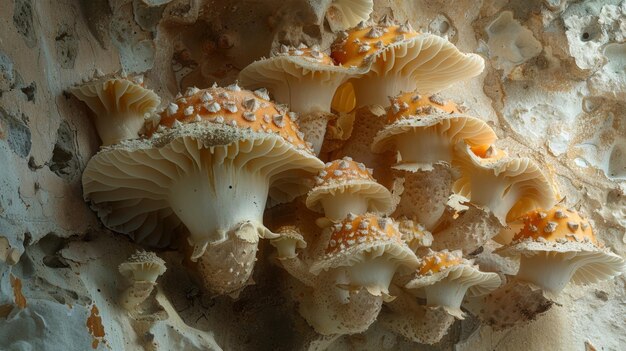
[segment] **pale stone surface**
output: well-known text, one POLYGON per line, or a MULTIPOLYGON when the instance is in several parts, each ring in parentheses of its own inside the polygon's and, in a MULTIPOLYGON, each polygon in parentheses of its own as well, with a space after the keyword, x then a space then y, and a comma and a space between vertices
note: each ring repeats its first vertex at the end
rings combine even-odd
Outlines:
MULTIPOLYGON (((531 322, 498 332, 471 319, 456 323, 442 342, 434 346, 415 345, 375 324, 366 334, 317 341, 290 298, 293 282, 268 257, 269 248, 262 246, 255 274, 256 285, 247 288, 236 301, 227 296, 212 298, 203 295, 178 263, 182 258, 174 251, 157 253, 169 263, 148 308, 156 317, 149 321, 131 318, 116 302, 126 285, 116 267, 137 249, 126 237, 101 230, 101 225, 81 196, 80 173, 100 143, 85 106, 65 92, 67 88, 93 76, 96 70, 106 73, 122 70, 146 74, 146 84, 167 101, 189 85, 231 84, 240 69, 282 43, 329 46, 334 37, 324 19, 324 12, 317 1, 297 0, 286 1, 116 0, 72 1, 0 0, 0 237, 6 238, 12 258, 0 263, 0 350, 44 349, 88 350, 172 349, 196 350, 215 349, 298 349, 308 345, 330 345, 330 349, 389 350, 407 349, 446 350, 457 344, 457 350, 584 350, 586 343, 600 350, 620 350, 626 343, 626 277, 588 287, 567 286, 561 304, 531 322), (92 306, 97 306, 105 335, 87 326, 96 321, 92 306), (22 309, 16 303, 22 294, 26 302, 22 309)), ((598 237, 619 255, 626 256, 626 81, 626 1, 612 0, 567 1, 459 0, 413 1, 375 0, 375 18, 387 13, 399 21, 409 20, 416 29, 446 36, 463 51, 481 53, 487 59, 485 72, 479 77, 447 89, 445 94, 469 106, 471 112, 489 122, 509 152, 532 157, 546 165, 569 204, 577 204, 593 221, 598 237), (490 26, 504 18, 506 26, 496 34, 490 26), (514 44, 515 51, 501 47, 514 44)))

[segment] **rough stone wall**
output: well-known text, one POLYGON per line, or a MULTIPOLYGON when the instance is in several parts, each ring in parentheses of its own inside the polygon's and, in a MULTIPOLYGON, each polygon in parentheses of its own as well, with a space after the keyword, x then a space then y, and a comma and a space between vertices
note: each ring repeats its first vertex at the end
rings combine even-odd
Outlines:
MULTIPOLYGON (((185 87, 232 83, 240 69, 282 43, 318 44, 327 49, 334 38, 323 18, 326 1, 128 0, 0 0, 0 250, 5 262, 0 264, 0 349, 130 350, 137 349, 299 349, 312 337, 312 331, 297 314, 289 297, 289 279, 261 249, 254 284, 235 301, 228 297, 211 298, 204 296, 178 266, 169 267, 160 285, 169 299, 161 304, 179 312, 183 320, 131 321, 115 302, 124 283, 116 268, 136 248, 126 237, 105 231, 82 198, 80 173, 100 144, 85 106, 65 92, 67 88, 93 76, 96 70, 106 73, 122 70, 145 74, 147 84, 166 101, 185 87)), ((465 102, 473 113, 488 121, 499 135, 499 144, 517 154, 531 157, 545 165, 570 203, 577 203, 593 221, 597 235, 618 254, 626 254, 626 2, 617 0, 561 1, 376 0, 374 18, 387 13, 397 20, 409 20, 415 28, 447 37, 463 51, 481 53, 486 60, 486 71, 479 77, 448 89, 445 94, 465 102)), ((626 278, 622 277, 586 288, 567 287, 561 304, 531 323, 496 332, 470 318, 456 324, 439 345, 419 347, 374 325, 366 334, 337 339, 332 349, 451 349, 455 343, 458 350, 618 350, 626 346, 626 278)), ((162 252, 174 262, 180 259, 176 252, 162 252)))

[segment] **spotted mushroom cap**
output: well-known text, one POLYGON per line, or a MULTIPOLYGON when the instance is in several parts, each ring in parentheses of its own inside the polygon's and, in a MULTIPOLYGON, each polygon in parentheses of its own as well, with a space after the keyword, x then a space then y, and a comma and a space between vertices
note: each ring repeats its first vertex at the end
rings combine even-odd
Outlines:
POLYGON ((374 152, 381 152, 393 148, 395 136, 406 133, 416 128, 435 128, 439 134, 447 136, 453 145, 462 140, 471 145, 493 144, 497 137, 494 131, 483 120, 463 114, 457 105, 453 102, 444 100, 438 95, 422 95, 414 92, 402 94, 391 100, 392 104, 387 110, 387 124, 375 137, 371 147, 374 152))
POLYGON ((127 278, 136 281, 144 281, 155 282, 158 276, 162 275, 166 271, 165 262, 153 252, 146 252, 148 251, 136 251, 133 255, 129 257, 127 261, 119 265, 118 269, 121 274, 127 278))
POLYGON ((534 210, 519 218, 523 225, 510 243, 494 251, 502 256, 514 256, 523 255, 531 257, 539 253, 558 253, 572 256, 569 260, 573 261, 573 255, 581 255, 585 263, 578 268, 572 277, 574 283, 585 284, 607 279, 626 271, 626 266, 623 258, 615 254, 598 241, 588 220, 580 216, 578 212, 558 204, 549 210, 534 210))
MULTIPOLYGON (((384 87, 385 97, 403 92, 417 90, 425 92, 437 92, 455 82, 476 76, 484 70, 484 61, 479 55, 462 53, 446 39, 435 35, 419 33, 412 29, 408 22, 400 25, 394 23, 385 17, 377 24, 360 24, 347 32, 341 32, 331 49, 331 57, 342 66, 369 68, 363 77, 384 76, 393 77, 395 90, 387 90, 391 87, 384 87)), ((365 101, 358 101, 372 95, 371 90, 375 87, 355 86, 357 90, 357 106, 362 106, 379 102, 365 101)), ((358 77, 353 80, 358 80, 362 78, 358 77)))
POLYGON ((333 30, 344 30, 355 26, 359 23, 368 19, 373 10, 373 0, 333 0, 330 4, 326 12, 326 18, 333 30))
POLYGON ((312 264, 310 271, 314 274, 319 274, 321 271, 344 266, 352 266, 360 262, 382 256, 387 256, 388 260, 396 261, 401 265, 411 268, 416 267, 417 259, 415 255, 402 239, 402 235, 399 231, 397 226, 392 219, 378 216, 372 213, 368 213, 360 216, 350 215, 341 222, 334 224, 331 228, 330 239, 325 250, 325 255, 312 264))
POLYGON ((499 277, 496 273, 489 273, 481 272, 478 267, 473 261, 463 258, 461 250, 450 251, 446 250, 440 251, 435 251, 429 250, 429 253, 424 256, 419 258, 419 264, 414 278, 404 286, 409 289, 417 289, 434 284, 445 278, 471 284, 467 291, 468 296, 476 296, 483 295, 495 289, 500 285, 501 281, 499 277))
POLYGON ((318 212, 323 213, 322 205, 320 200, 325 197, 333 197, 336 193, 351 192, 358 193, 369 201, 369 210, 375 212, 386 213, 392 210, 393 206, 392 196, 388 189, 376 182, 372 175, 372 169, 368 169, 364 164, 354 161, 349 156, 344 158, 326 163, 325 168, 319 172, 315 180, 315 186, 308 194, 306 201, 306 206, 310 209, 318 212))
POLYGON ((181 226, 181 221, 170 206, 170 188, 174 181, 198 168, 204 161, 205 152, 226 161, 245 165, 244 169, 264 173, 270 180, 269 198, 275 202, 284 202, 306 193, 311 185, 303 180, 323 168, 323 163, 315 156, 287 110, 271 102, 266 90, 248 91, 233 85, 225 88, 215 87, 204 89, 190 88, 187 92, 168 105, 160 115, 146 122, 146 137, 118 144, 104 148, 90 160, 83 174, 84 196, 108 228, 129 235, 137 242, 156 247, 163 247, 170 244, 176 229, 181 226))
POLYGON ((350 67, 357 67, 366 66, 371 60, 374 57, 388 47, 397 44, 405 42, 409 39, 416 37, 419 33, 414 30, 408 22, 401 25, 390 23, 382 20, 380 24, 368 24, 362 22, 352 29, 340 33, 337 40, 333 43, 332 48, 331 57, 339 64, 350 67))
POLYGON ((299 230, 296 226, 290 225, 282 226, 275 230, 275 233, 279 235, 278 237, 270 240, 270 243, 274 246, 276 246, 276 243, 287 240, 296 242, 296 248, 306 248, 307 244, 299 230))
POLYGON ((269 58, 258 60, 245 67, 239 74, 239 81, 243 86, 253 89, 265 87, 270 91, 277 102, 289 105, 293 111, 304 114, 316 111, 325 112, 330 112, 333 93, 340 85, 359 72, 359 70, 336 66, 332 58, 317 47, 310 48, 301 43, 298 47, 291 47, 282 45, 280 51, 269 58))
POLYGON ((410 219, 405 218, 397 219, 399 230, 402 234, 403 239, 411 248, 414 252, 421 247, 428 247, 432 245, 433 239, 433 235, 420 224, 410 219))

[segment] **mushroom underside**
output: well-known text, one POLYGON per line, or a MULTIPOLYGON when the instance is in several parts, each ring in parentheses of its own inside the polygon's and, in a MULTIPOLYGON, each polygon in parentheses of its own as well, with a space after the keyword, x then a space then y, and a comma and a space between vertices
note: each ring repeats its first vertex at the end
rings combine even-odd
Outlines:
POLYGON ((392 200, 389 191, 381 185, 373 182, 353 182, 353 184, 347 184, 343 185, 318 187, 311 192, 306 201, 308 207, 315 211, 324 213, 327 218, 336 221, 344 219, 349 213, 358 214, 363 214, 367 212, 388 212, 392 206, 392 200))

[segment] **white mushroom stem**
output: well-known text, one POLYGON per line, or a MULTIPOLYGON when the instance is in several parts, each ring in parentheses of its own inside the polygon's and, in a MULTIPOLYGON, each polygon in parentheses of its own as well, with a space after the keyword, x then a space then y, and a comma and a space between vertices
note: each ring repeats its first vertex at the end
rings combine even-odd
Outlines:
POLYGON ((399 164, 414 164, 420 166, 420 169, 427 170, 432 169, 433 164, 444 161, 450 163, 452 158, 452 146, 447 138, 439 133, 435 128, 416 128, 409 132, 395 136, 399 164))
POLYGON ((444 279, 432 285, 424 287, 428 307, 429 306, 441 306, 447 309, 450 314, 460 318, 463 314, 460 309, 461 304, 466 293, 470 285, 465 284, 455 280, 450 280, 444 277, 444 279))
POLYGON ((278 253, 277 257, 279 260, 283 260, 297 257, 296 249, 298 243, 298 239, 292 238, 286 238, 282 237, 280 238, 271 240, 272 246, 276 247, 278 253))
POLYGON ((373 259, 369 259, 358 263, 350 267, 346 267, 347 277, 351 285, 365 288, 369 293, 375 296, 389 296, 389 286, 397 267, 396 264, 383 257, 378 257, 373 259))
POLYGON ((561 292, 570 281, 579 268, 595 260, 594 255, 587 255, 582 252, 538 252, 533 255, 522 255, 520 259, 520 268, 516 276, 520 280, 529 282, 539 286, 546 291, 557 293, 561 292))
POLYGON ((363 214, 367 212, 368 206, 368 202, 359 193, 343 192, 337 192, 331 197, 325 197, 320 200, 326 217, 332 221, 339 221, 344 219, 349 213, 358 214, 363 214))
POLYGON ((180 177, 171 187, 170 198, 170 204, 175 213, 187 227, 190 233, 189 241, 194 247, 191 259, 195 260, 203 254, 208 244, 217 245, 227 240, 229 232, 234 232, 235 236, 246 242, 255 243, 269 231, 262 224, 262 218, 265 207, 269 186, 268 177, 261 172, 238 168, 232 163, 212 164, 200 163, 201 167, 191 169, 180 177))
POLYGON ((105 116, 98 116, 94 120, 98 133, 104 145, 109 145, 118 143, 125 140, 138 138, 138 134, 144 124, 145 120, 143 115, 131 112, 123 112, 119 113, 111 113, 105 116))
POLYGON ((477 174, 472 177, 471 184, 471 202, 477 205, 488 208, 503 224, 506 224, 506 219, 507 215, 522 195, 518 186, 509 179, 502 177, 494 176, 492 171, 481 171, 482 174, 477 174))
MULTIPOLYGON (((317 75, 313 73, 308 75, 297 77, 297 78, 289 74, 284 74, 280 77, 286 77, 286 83, 272 85, 271 90, 274 96, 274 99, 280 103, 288 104, 291 111, 302 114, 306 114, 317 111, 319 112, 330 113, 330 108, 335 92, 342 81, 338 79, 330 79, 327 84, 317 75)), ((324 71, 322 74, 328 74, 324 71)))
POLYGON ((134 281, 131 286, 124 291, 120 297, 120 302, 123 308, 129 311, 133 310, 142 303, 149 297, 157 283, 150 281, 134 281))
POLYGON ((300 129, 304 134, 304 140, 312 144, 315 154, 319 155, 326 132, 327 125, 330 118, 335 117, 332 114, 324 112, 311 112, 313 113, 308 113, 301 116, 298 121, 300 129))
POLYGON ((354 88, 357 105, 359 107, 370 105, 379 105, 386 108, 390 105, 389 96, 396 96, 404 92, 410 92, 415 90, 416 86, 415 78, 408 75, 404 75, 395 72, 391 73, 386 72, 384 75, 373 74, 369 74, 352 81, 354 88))
POLYGON ((296 256, 281 259, 279 257, 280 262, 283 267, 288 273, 299 281, 306 285, 310 287, 314 287, 315 285, 316 276, 309 272, 309 268, 301 259, 296 256))

